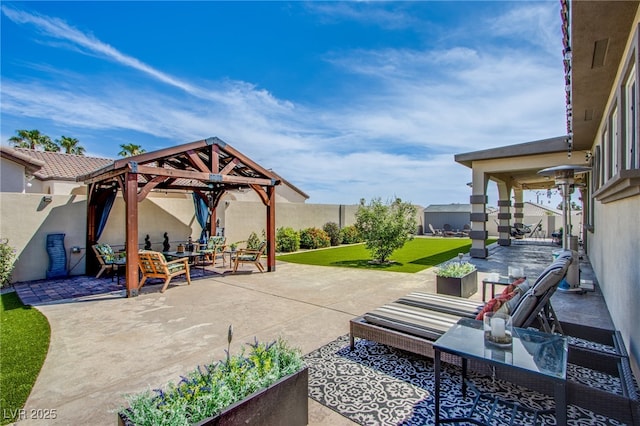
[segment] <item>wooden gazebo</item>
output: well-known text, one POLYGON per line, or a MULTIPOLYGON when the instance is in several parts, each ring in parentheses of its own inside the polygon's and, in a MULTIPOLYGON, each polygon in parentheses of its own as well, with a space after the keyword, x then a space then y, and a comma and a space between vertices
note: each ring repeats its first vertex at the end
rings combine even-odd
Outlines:
MULTIPOLYGON (((267 271, 275 271, 275 188, 280 182, 276 174, 262 167, 218 138, 214 137, 207 139, 117 160, 112 164, 96 171, 76 178, 88 185, 87 198, 87 248, 97 243, 97 232, 100 221, 107 219, 103 216, 105 195, 121 190, 125 201, 126 243, 125 251, 129 254, 138 253, 138 205, 152 190, 178 190, 196 192, 208 201, 212 216, 210 221, 211 235, 215 234, 215 210, 225 191, 243 188, 251 188, 256 192, 266 207, 267 271)), ((139 286, 138 273, 138 256, 128 254, 126 268, 126 287, 128 297, 137 295, 139 286)))

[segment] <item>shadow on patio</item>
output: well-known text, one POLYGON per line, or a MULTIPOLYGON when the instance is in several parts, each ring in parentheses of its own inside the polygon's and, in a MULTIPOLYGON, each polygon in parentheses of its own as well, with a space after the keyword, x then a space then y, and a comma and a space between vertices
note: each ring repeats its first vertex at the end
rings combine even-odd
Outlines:
MULTIPOLYGON (((34 306, 57 303, 65 303, 92 300, 116 298, 126 298, 125 277, 105 274, 99 278, 91 276, 81 275, 55 279, 30 281, 15 284, 14 289, 24 304, 34 306)), ((214 268, 210 266, 203 267, 199 265, 195 266, 191 265, 190 270, 190 276, 192 280, 200 280, 220 276, 230 272, 229 268, 214 268)), ((159 292, 163 284, 163 279, 149 279, 141 289, 141 293, 159 292)), ((185 275, 172 278, 168 290, 177 285, 186 285, 185 275)))

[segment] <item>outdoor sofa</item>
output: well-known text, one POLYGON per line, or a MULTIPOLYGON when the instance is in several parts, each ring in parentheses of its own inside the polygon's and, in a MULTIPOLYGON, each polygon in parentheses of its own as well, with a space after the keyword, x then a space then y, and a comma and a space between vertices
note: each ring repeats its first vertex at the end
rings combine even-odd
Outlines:
MULTIPOLYGON (((570 264, 578 258, 569 251, 565 251, 545 269, 532 284, 525 281, 519 285, 520 289, 508 289, 517 293, 509 300, 502 303, 501 310, 512 315, 514 327, 527 328, 532 327, 547 332, 568 335, 569 345, 568 363, 578 366, 578 371, 594 371, 616 379, 615 389, 601 389, 593 386, 589 378, 568 377, 568 403, 584 407, 604 415, 632 424, 640 424, 640 406, 627 352, 619 332, 615 330, 607 330, 559 321, 551 305, 550 299, 567 272, 570 264)), ((430 293, 415 292, 382 306, 350 321, 350 346, 354 349, 355 337, 373 341, 430 358, 434 357, 433 343, 462 318, 477 318, 481 310, 490 311, 495 299, 483 303, 453 296, 448 296, 430 293)), ((497 377, 549 395, 553 395, 553 389, 542 381, 524 381, 510 370, 496 367, 495 373, 497 377)), ((483 374, 493 373, 486 364, 475 361, 469 363, 469 368, 483 374)), ((442 353, 442 361, 460 365, 460 360, 456 356, 442 353)))

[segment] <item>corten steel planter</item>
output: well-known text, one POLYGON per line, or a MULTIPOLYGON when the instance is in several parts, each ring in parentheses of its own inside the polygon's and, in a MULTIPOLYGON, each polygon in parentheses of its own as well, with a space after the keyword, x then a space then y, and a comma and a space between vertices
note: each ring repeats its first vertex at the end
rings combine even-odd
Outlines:
MULTIPOLYGON (((195 426, 228 426, 251 425, 265 425, 300 426, 308 424, 308 366, 299 371, 283 378, 266 388, 253 393, 243 400, 228 407, 219 414, 201 421, 195 426)), ((126 418, 126 411, 118 413, 118 426, 130 426, 134 425, 126 418)))
POLYGON ((477 270, 474 271, 461 278, 445 277, 437 276, 437 293, 460 297, 468 298, 469 297, 477 292, 477 270))

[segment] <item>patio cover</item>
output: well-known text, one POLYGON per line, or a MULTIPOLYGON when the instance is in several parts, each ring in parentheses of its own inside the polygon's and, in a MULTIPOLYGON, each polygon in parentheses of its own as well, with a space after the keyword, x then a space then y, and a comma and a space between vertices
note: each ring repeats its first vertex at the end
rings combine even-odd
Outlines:
MULTIPOLYGON (((523 190, 551 189, 556 185, 554 179, 539 175, 538 171, 550 167, 567 164, 572 165, 588 166, 590 159, 583 151, 570 150, 567 135, 553 138, 455 155, 455 161, 472 169, 472 193, 470 200, 472 207, 471 217, 472 229, 469 236, 472 240, 471 257, 486 258, 488 254, 485 241, 488 236, 486 229, 486 222, 488 218, 486 211, 488 181, 493 181, 497 184, 499 197, 498 204, 499 209, 498 218, 500 223, 498 227, 500 245, 510 245, 510 224, 512 217, 516 223, 522 220, 523 214, 523 190), (513 195, 515 202, 510 202, 513 195), (510 212, 513 206, 515 213, 510 212)), ((589 183, 587 179, 588 174, 575 176, 577 187, 582 191, 583 211, 587 211, 587 203, 588 199, 585 185, 589 183)))
MULTIPOLYGON (((215 229, 215 210, 225 191, 243 188, 251 188, 256 192, 266 207, 267 271, 275 271, 275 186, 281 183, 276 174, 262 167, 217 137, 210 138, 117 160, 112 164, 93 172, 78 177, 77 181, 81 181, 88 185, 87 198, 87 247, 97 243, 97 232, 106 194, 121 190, 125 201, 126 243, 126 253, 138 253, 138 205, 152 190, 183 190, 197 193, 209 202, 212 212, 211 227, 215 229)), ((139 288, 137 256, 127 256, 126 287, 128 297, 136 296, 139 288)), ((88 258, 87 271, 93 260, 88 258)))

